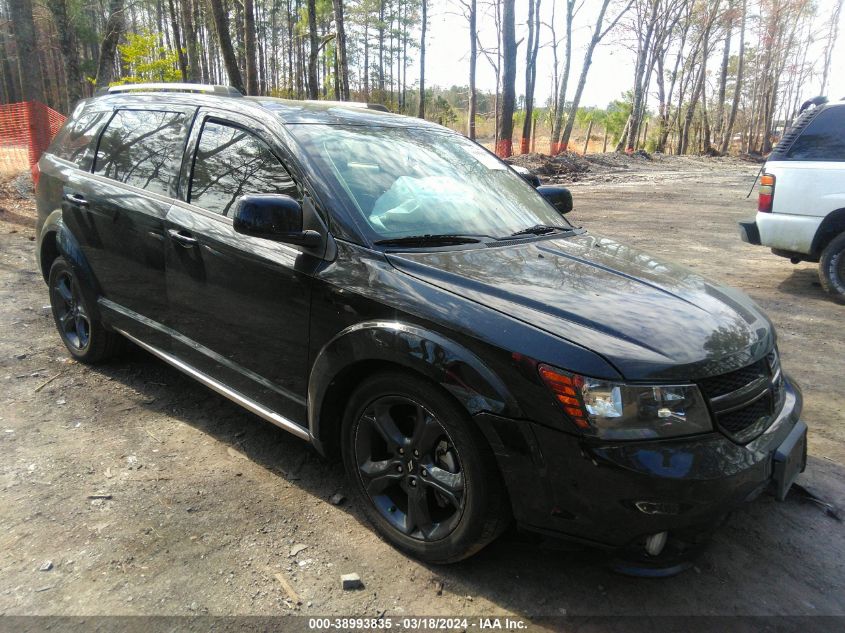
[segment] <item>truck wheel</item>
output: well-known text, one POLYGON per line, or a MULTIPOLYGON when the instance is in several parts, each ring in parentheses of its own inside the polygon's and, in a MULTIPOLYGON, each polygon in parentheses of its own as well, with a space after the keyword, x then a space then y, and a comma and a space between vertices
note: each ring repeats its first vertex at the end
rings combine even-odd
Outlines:
POLYGON ((845 233, 842 233, 832 240, 824 250, 820 258, 819 275, 822 288, 832 296, 835 301, 845 304, 845 233))
POLYGON ((122 337, 114 332, 107 331, 96 317, 87 298, 89 294, 83 291, 82 283, 68 262, 62 257, 57 257, 51 267, 48 280, 51 306, 56 325, 63 342, 72 356, 78 361, 91 364, 107 359, 120 351, 123 341, 122 337))
POLYGON ((452 563, 472 555, 494 539, 508 525, 509 515, 505 493, 494 457, 482 434, 456 403, 438 387, 414 376, 400 372, 377 374, 365 380, 350 398, 343 421, 343 460, 348 476, 369 520, 383 537, 400 550, 429 563, 452 563))

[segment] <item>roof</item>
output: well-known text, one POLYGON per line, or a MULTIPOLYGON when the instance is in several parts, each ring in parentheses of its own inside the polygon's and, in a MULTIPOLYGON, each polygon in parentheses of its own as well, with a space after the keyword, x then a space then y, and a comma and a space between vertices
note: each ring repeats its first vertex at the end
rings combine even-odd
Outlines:
POLYGON ((127 106, 136 105, 160 105, 164 103, 192 106, 216 107, 241 112, 253 110, 255 114, 272 114, 286 124, 370 125, 375 126, 443 128, 433 123, 414 117, 390 113, 381 105, 356 102, 314 101, 293 100, 270 97, 246 97, 237 92, 218 86, 170 85, 148 84, 128 87, 98 95, 86 101, 89 105, 102 104, 127 106))

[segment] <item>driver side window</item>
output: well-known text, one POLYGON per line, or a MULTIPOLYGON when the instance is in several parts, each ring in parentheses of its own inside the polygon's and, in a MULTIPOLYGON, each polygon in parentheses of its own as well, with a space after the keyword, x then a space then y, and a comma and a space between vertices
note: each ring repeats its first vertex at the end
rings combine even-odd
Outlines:
POLYGON ((299 195, 296 185, 288 172, 266 143, 253 134, 241 128, 213 121, 206 121, 203 126, 197 146, 189 191, 189 202, 212 212, 229 216, 237 199, 244 194, 285 194, 298 199, 299 195))

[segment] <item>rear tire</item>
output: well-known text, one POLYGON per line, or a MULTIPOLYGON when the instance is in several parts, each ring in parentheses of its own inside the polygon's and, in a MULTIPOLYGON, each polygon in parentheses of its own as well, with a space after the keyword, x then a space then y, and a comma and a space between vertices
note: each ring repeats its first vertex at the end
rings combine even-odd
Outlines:
POLYGON ((831 295, 836 302, 845 304, 845 232, 832 239, 822 253, 819 265, 819 277, 822 288, 831 295))
POLYGON ((382 537, 403 552, 429 563, 452 563, 473 555, 497 537, 509 524, 509 507, 495 459, 484 437, 466 413, 450 396, 435 385, 415 376, 401 371, 377 374, 368 378, 356 389, 346 407, 342 430, 342 457, 353 489, 369 520, 382 537))
POLYGON ((55 323, 63 342, 74 359, 84 363, 91 364, 105 360, 119 353, 124 348, 124 340, 119 334, 106 330, 98 318, 91 298, 94 294, 77 276, 72 266, 62 257, 57 257, 51 265, 48 280, 51 307, 55 323))

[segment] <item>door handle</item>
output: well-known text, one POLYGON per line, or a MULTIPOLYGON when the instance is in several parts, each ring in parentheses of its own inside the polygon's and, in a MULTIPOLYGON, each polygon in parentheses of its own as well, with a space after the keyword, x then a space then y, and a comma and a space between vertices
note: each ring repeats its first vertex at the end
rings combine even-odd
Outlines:
POLYGON ((74 205, 81 207, 86 207, 90 204, 88 202, 82 195, 74 193, 68 193, 64 195, 65 201, 74 205))
POLYGON ((179 243, 185 247, 192 247, 198 244, 198 240, 190 235, 178 230, 173 229, 169 229, 168 234, 171 239, 179 243))

